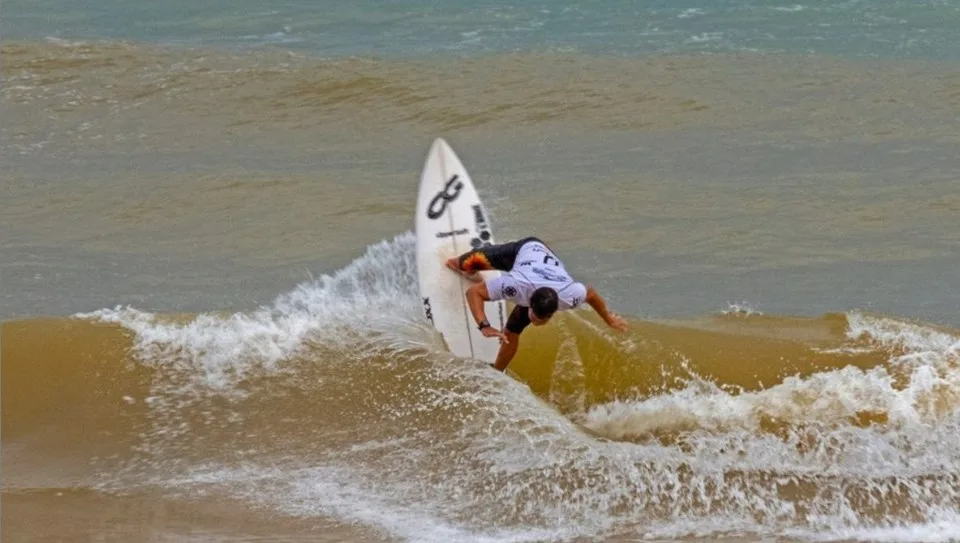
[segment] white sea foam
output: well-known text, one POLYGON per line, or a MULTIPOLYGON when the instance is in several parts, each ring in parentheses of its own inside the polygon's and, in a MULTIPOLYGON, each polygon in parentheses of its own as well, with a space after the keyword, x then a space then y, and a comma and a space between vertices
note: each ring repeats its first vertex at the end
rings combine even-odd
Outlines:
POLYGON ((359 338, 374 338, 392 345, 437 345, 428 328, 420 321, 416 297, 411 285, 415 284, 412 233, 408 232, 393 240, 371 245, 365 255, 333 274, 300 284, 295 289, 276 298, 273 304, 253 311, 228 314, 206 313, 197 315, 185 323, 171 322, 168 318, 126 306, 73 315, 77 317, 119 324, 135 333, 134 348, 143 363, 188 375, 192 384, 227 392, 252 372, 272 373, 280 370, 283 362, 297 355, 312 344, 353 344, 359 338))
MULTIPOLYGON (((748 534, 794 537, 817 540, 947 541, 959 533, 960 473, 960 375, 957 337, 928 327, 853 313, 848 316, 850 339, 890 350, 890 363, 869 369, 847 367, 789 379, 764 390, 734 394, 693 374, 685 387, 658 395, 595 405, 576 420, 585 428, 608 439, 598 439, 510 377, 436 354, 429 363, 409 369, 412 375, 391 382, 386 393, 376 367, 364 366, 349 393, 372 398, 370 422, 345 445, 329 446, 322 425, 311 431, 311 457, 291 457, 281 449, 259 449, 253 453, 212 458, 183 471, 158 473, 149 481, 177 492, 219 490, 290 516, 330 516, 413 541, 525 541, 629 534, 652 539, 748 534), (850 421, 863 411, 887 413, 884 424, 861 426, 850 421), (894 498, 902 509, 878 520, 862 510, 880 506, 894 498), (677 433, 677 443, 662 444, 649 436, 664 430, 677 433), (765 431, 763 420, 782 421, 780 432, 765 431)), ((337 273, 300 285, 270 305, 248 314, 202 314, 180 324, 129 307, 106 310, 80 316, 117 323, 135 332, 134 348, 145 363, 190 377, 187 389, 157 390, 149 405, 158 412, 154 455, 163 456, 165 447, 189 447, 191 436, 178 417, 177 394, 234 391, 242 380, 261 371, 271 375, 284 371, 284 362, 316 345, 369 345, 356 357, 431 344, 430 330, 421 324, 413 288, 413 238, 409 233, 370 247, 364 256, 337 273)), ((572 381, 585 379, 574 335, 566 333, 555 374, 572 381)), ((585 396, 563 399, 577 413, 585 396)), ((302 384, 308 394, 320 394, 309 381, 302 384)))

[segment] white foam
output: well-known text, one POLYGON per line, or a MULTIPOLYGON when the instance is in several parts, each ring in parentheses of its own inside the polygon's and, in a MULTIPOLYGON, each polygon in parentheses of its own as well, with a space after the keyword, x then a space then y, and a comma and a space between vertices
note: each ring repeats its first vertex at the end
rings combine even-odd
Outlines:
POLYGON ((199 466, 183 476, 161 480, 161 485, 185 494, 212 488, 227 489, 232 494, 248 501, 276 509, 275 500, 282 495, 282 514, 297 517, 315 518, 323 515, 383 532, 400 539, 428 543, 445 543, 450 541, 509 542, 553 540, 564 535, 557 530, 514 528, 472 529, 431 513, 436 504, 419 495, 405 495, 402 489, 390 490, 378 476, 352 470, 348 467, 331 465, 294 469, 264 469, 248 466, 237 468, 199 466))
POLYGON ((848 315, 848 337, 855 339, 868 338, 888 347, 899 347, 910 351, 915 354, 930 353, 938 353, 955 358, 960 354, 960 338, 944 332, 925 326, 883 317, 871 317, 858 312, 853 312, 848 315))
POLYGON ((471 541, 482 542, 551 540, 563 535, 556 530, 514 528, 472 529, 432 513, 439 505, 417 492, 407 496, 391 496, 386 493, 377 479, 338 468, 313 468, 299 473, 291 490, 291 500, 285 504, 288 512, 308 516, 315 516, 319 510, 338 518, 358 522, 366 526, 375 526, 395 537, 410 541, 445 543, 451 541, 471 541))
POLYGON ((739 302, 728 302, 728 307, 720 312, 726 315, 741 315, 745 316, 764 315, 761 311, 756 308, 750 303, 746 301, 739 302))
MULTIPOLYGON (((591 537, 634 531, 639 537, 705 537, 720 534, 774 534, 816 539, 843 539, 943 541, 960 527, 955 512, 960 495, 955 474, 960 472, 960 411, 941 408, 936 394, 959 391, 956 337, 921 326, 853 314, 849 315, 850 340, 890 349, 890 364, 865 370, 853 366, 786 380, 770 389, 735 394, 693 374, 684 388, 648 398, 623 399, 597 406, 583 414, 583 426, 612 440, 599 440, 535 397, 524 384, 486 368, 455 364, 438 354, 403 381, 413 388, 378 395, 374 410, 391 423, 328 446, 320 427, 311 458, 288 458, 281 449, 219 458, 182 472, 159 472, 155 482, 179 493, 213 487, 284 514, 309 517, 325 515, 377 529, 406 541, 525 541, 591 537), (918 520, 912 524, 895 518, 878 521, 861 514, 853 496, 894 496, 918 520), (850 422, 863 411, 887 413, 885 423, 862 427, 850 422), (648 436, 663 429, 678 434, 677 444, 663 445, 648 436), (763 420, 782 421, 781 433, 765 431, 763 420), (783 489, 810 488, 798 497, 783 489)), ((144 362, 189 378, 188 392, 233 392, 241 379, 255 372, 282 372, 285 362, 309 346, 363 348, 357 359, 380 350, 430 345, 435 338, 420 317, 414 290, 413 236, 409 233, 370 247, 365 255, 337 273, 304 283, 258 311, 228 315, 202 314, 183 324, 164 322, 161 316, 123 307, 80 316, 118 323, 136 333, 135 347, 144 362)), ((586 379, 573 334, 566 334, 558 376, 575 381, 586 379)), ((158 419, 158 444, 190 447, 190 437, 176 416, 158 419)), ((179 413, 178 391, 158 391, 144 401, 158 413, 179 413)), ((587 320, 574 316, 567 325, 581 327, 587 320)), ((636 345, 625 345, 621 354, 627 358, 636 345)))
POLYGON ((703 15, 706 13, 702 9, 696 8, 689 8, 684 10, 679 14, 678 13, 677 18, 682 19, 692 18, 699 15, 703 15))
POLYGON ((773 10, 778 11, 792 13, 803 11, 805 9, 805 6, 796 4, 789 6, 776 6, 772 7, 773 10))
POLYGON ((704 32, 699 34, 691 36, 688 39, 689 42, 696 43, 702 43, 719 41, 724 38, 724 34, 721 32, 704 32))
POLYGON ((937 510, 930 513, 928 521, 913 523, 901 523, 888 526, 870 527, 853 527, 837 526, 826 532, 794 531, 788 531, 788 535, 794 535, 817 541, 861 541, 873 543, 948 543, 960 540, 960 513, 956 510, 937 510))
MULTIPOLYGON (((957 337, 926 327, 851 313, 848 336, 892 348, 888 365, 865 370, 852 366, 802 377, 791 377, 776 386, 761 391, 733 394, 695 376, 684 388, 648 398, 616 401, 594 407, 582 417, 585 426, 607 437, 654 443, 649 436, 658 431, 674 432, 693 474, 687 485, 700 484, 712 473, 742 473, 747 482, 751 473, 778 473, 786 481, 805 481, 817 485, 818 493, 805 501, 804 537, 834 539, 898 540, 903 537, 924 541, 941 541, 946 534, 960 535, 956 515, 943 515, 960 502, 960 404, 960 369, 957 356, 957 337), (918 522, 876 521, 862 515, 848 492, 857 487, 861 495, 894 496, 921 518, 918 522), (886 422, 861 427, 854 422, 860 413, 886 413, 886 422), (765 432, 762 421, 780 421, 784 428, 778 433, 765 432)), ((647 537, 682 537, 724 532, 721 526, 738 527, 748 531, 786 533, 786 526, 776 529, 778 516, 794 517, 792 500, 784 500, 776 485, 747 483, 741 492, 726 474, 706 496, 732 499, 721 510, 702 518, 677 514, 671 520, 651 523, 647 537), (748 511, 764 519, 750 529, 748 511)))
POLYGON ((340 345, 374 337, 395 347, 405 342, 411 346, 436 344, 429 328, 420 320, 414 289, 413 235, 409 231, 391 240, 371 245, 363 256, 339 271, 299 285, 293 290, 278 297, 271 306, 260 308, 252 312, 223 315, 212 313, 199 314, 185 324, 166 321, 161 316, 126 306, 73 315, 77 317, 119 324, 135 333, 135 349, 142 363, 187 375, 193 384, 226 392, 234 391, 234 386, 253 372, 268 373, 280 371, 282 362, 296 356, 310 344, 340 345))
POLYGON ((887 412, 894 425, 915 425, 935 422, 943 414, 937 411, 931 395, 948 391, 960 397, 960 369, 957 364, 958 339, 947 334, 891 321, 870 319, 855 314, 850 317, 849 335, 852 339, 867 336, 878 339, 883 345, 903 347, 907 351, 891 358, 889 367, 882 366, 866 370, 851 366, 832 371, 817 373, 805 378, 788 377, 781 384, 762 391, 733 395, 705 381, 694 379, 686 388, 640 401, 619 401, 595 407, 586 417, 585 423, 594 430, 612 433, 612 437, 626 438, 644 435, 653 430, 692 424, 702 429, 715 430, 733 427, 756 430, 761 416, 793 422, 840 422, 863 411, 887 412), (890 373, 898 368, 906 370, 898 374, 890 373))

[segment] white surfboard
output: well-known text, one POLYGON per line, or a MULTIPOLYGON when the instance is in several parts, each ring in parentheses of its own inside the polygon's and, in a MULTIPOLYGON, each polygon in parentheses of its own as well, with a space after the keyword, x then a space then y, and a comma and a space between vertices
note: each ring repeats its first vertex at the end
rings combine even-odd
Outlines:
MULTIPOLYGON (((498 338, 485 338, 479 330, 466 302, 465 293, 471 282, 445 266, 445 261, 472 248, 495 243, 488 214, 464 166, 449 145, 441 138, 437 138, 430 148, 421 174, 415 220, 418 284, 424 315, 441 334, 449 350, 456 356, 494 362, 500 346, 498 338)), ((502 330, 506 317, 506 307, 503 301, 485 303, 485 313, 491 324, 502 330)), ((482 271, 481 277, 499 277, 500 271, 482 271)))

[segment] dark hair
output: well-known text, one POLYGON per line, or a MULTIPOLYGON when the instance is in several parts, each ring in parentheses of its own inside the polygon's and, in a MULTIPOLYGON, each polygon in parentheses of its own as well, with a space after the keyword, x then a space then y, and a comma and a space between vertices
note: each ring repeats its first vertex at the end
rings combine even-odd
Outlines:
POLYGON ((540 287, 533 292, 530 298, 530 306, 534 314, 539 318, 544 319, 549 317, 558 309, 558 295, 556 291, 549 287, 540 287))

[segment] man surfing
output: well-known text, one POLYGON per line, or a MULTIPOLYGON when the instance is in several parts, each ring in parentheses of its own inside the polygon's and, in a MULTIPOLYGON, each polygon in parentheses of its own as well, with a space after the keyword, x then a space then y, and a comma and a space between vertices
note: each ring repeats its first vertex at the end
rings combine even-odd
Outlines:
POLYGON ((605 301, 594 288, 573 280, 560 260, 541 240, 534 236, 516 241, 473 249, 446 261, 446 266, 474 282, 465 292, 468 305, 480 331, 485 337, 501 339, 501 345, 493 368, 503 372, 517 353, 520 333, 531 323, 537 326, 546 324, 557 310, 573 309, 586 301, 609 327, 622 331, 627 329, 626 323, 621 317, 608 311, 605 301), (485 315, 484 301, 511 300, 515 305, 503 330, 498 330, 491 326, 485 315), (499 270, 503 273, 500 277, 484 280, 476 273, 484 270, 499 270))

